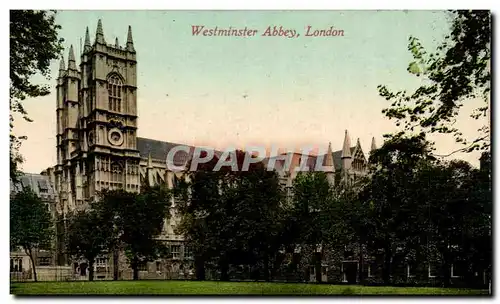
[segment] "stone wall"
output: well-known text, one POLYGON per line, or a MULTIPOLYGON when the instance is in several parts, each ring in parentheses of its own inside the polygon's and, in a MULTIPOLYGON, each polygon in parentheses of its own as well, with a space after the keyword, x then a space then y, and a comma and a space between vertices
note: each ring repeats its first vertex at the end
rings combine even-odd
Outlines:
POLYGON ((73 278, 72 268, 69 266, 38 266, 36 270, 37 270, 37 277, 39 281, 59 281, 72 280, 73 278))

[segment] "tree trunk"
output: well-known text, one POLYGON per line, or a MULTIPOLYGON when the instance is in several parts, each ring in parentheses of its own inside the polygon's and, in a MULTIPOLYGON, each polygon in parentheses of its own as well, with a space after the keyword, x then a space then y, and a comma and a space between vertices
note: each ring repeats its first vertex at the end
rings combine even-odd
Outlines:
POLYGON ((269 274, 269 257, 267 253, 265 253, 264 258, 264 279, 267 283, 270 279, 269 274))
POLYGON ((383 274, 383 280, 385 285, 390 285, 391 281, 390 277, 391 273, 391 264, 392 254, 391 250, 390 245, 385 247, 383 274))
POLYGON ((321 261, 321 252, 314 251, 315 269, 315 276, 317 284, 322 282, 321 261))
POLYGON ((137 280, 139 279, 138 266, 138 258, 134 256, 132 260, 131 267, 132 265, 133 275, 133 280, 137 280))
POLYGON ((358 276, 359 284, 362 284, 364 279, 364 271, 363 267, 364 263, 363 248, 363 244, 360 240, 359 245, 359 253, 358 251, 359 259, 358 276))
POLYGON ((443 255, 443 260, 442 269, 441 274, 442 272, 442 283, 443 287, 449 287, 451 284, 451 264, 449 260, 449 255, 446 251, 443 255))
POLYGON ((118 260, 119 256, 118 251, 116 248, 113 251, 113 280, 116 281, 118 280, 119 269, 118 268, 118 260))
POLYGON ((302 282, 309 282, 310 280, 310 266, 308 265, 306 265, 301 274, 302 274, 302 282))
POLYGON ((284 254, 278 253, 274 255, 274 261, 272 269, 271 268, 270 280, 273 280, 277 274, 281 266, 284 259, 286 253, 284 254))
POLYGON ((205 268, 205 263, 203 258, 201 257, 195 257, 195 265, 196 279, 199 280, 205 280, 206 275, 205 268))
POLYGON ((25 251, 26 253, 29 257, 31 262, 33 273, 33 279, 36 283, 37 281, 37 274, 36 270, 35 261, 33 255, 33 253, 30 247, 25 247, 25 251))
POLYGON ((89 281, 93 281, 94 277, 94 258, 90 258, 89 260, 88 258, 89 275, 89 281))
POLYGON ((229 273, 228 275, 229 266, 225 258, 222 258, 219 263, 219 269, 221 273, 220 281, 229 281, 229 273))

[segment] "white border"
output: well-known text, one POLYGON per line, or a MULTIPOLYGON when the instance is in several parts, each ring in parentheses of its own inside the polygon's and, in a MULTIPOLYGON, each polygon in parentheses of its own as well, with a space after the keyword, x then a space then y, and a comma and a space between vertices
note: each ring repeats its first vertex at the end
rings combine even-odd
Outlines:
MULTIPOLYGON (((210 1, 202 0, 189 0, 177 1, 166 5, 164 1, 132 0, 110 1, 105 2, 96 0, 78 1, 30 1, 2 2, 2 6, 12 4, 16 7, 4 7, 1 20, 9 20, 8 9, 46 9, 52 7, 60 9, 106 9, 110 10, 119 8, 120 10, 141 9, 264 9, 302 9, 306 10, 317 9, 356 9, 360 10, 377 9, 418 9, 435 10, 455 8, 480 9, 491 9, 495 15, 499 1, 486 1, 482 0, 468 1, 430 1, 426 0, 416 1, 391 1, 387 0, 371 1, 350 0, 342 1, 319 1, 311 0, 305 1, 291 0, 272 3, 267 0, 256 0, 243 3, 234 0, 230 1, 214 0, 210 1)), ((8 132, 7 122, 9 109, 5 99, 0 106, 4 118, 1 150, 4 154, 1 164, 2 180, 4 187, 0 187, 1 194, 4 199, 1 205, 3 215, 6 219, 2 221, 4 227, 1 231, 1 243, 4 247, 4 254, 9 255, 8 201, 9 195, 8 164, 7 160, 8 148, 7 136, 8 132)), ((4 297, 8 297, 7 301, 21 300, 10 297, 9 280, 7 274, 7 256, 3 257, 0 270, 4 297)), ((1 49, 2 54, 1 69, 3 73, 4 87, 1 96, 8 96, 8 77, 7 73, 9 65, 7 47, 1 49)), ((112 299, 108 298, 77 298, 78 301, 97 303, 114 303, 137 300, 133 298, 112 299)), ((180 299, 149 298, 138 301, 169 301, 169 303, 179 303, 180 299)), ((285 301, 289 303, 298 302, 303 303, 304 299, 277 299, 258 299, 262 301, 285 301)), ((65 301, 69 298, 41 298, 36 300, 45 303, 65 301)), ((8 27, 4 26, 1 32, 5 46, 7 43, 8 27)), ((440 299, 440 301, 461 301, 462 299, 453 298, 451 299, 440 299)), ((210 302, 218 302, 223 299, 205 299, 210 302)), ((421 301, 437 301, 431 298, 422 298, 421 301)), ((397 301, 404 301, 408 298, 391 298, 397 301)), ((496 117, 498 113, 498 107, 494 107, 496 117)), ((233 301, 243 301, 247 299, 238 298, 233 301)), ((498 37, 498 31, 494 31, 495 35, 494 40, 498 37)), ((330 301, 330 298, 314 299, 330 301)), ((34 299, 22 299, 22 301, 34 301, 34 299)), ((494 233, 496 242, 499 233, 494 233)), ((341 300, 347 303, 350 299, 341 300)), ((499 141, 495 133, 495 141, 499 141)), ((371 301, 376 301, 376 299, 365 299, 371 301)), ((381 298, 382 302, 389 299, 381 298)), ((495 60, 494 71, 497 65, 495 60)), ((472 299, 463 299, 469 301, 472 299)))

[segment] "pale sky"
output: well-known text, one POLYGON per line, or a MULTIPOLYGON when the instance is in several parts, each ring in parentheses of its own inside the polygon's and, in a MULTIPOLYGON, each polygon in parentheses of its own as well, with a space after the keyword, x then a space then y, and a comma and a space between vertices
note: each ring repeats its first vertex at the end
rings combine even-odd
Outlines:
MULTIPOLYGON (((102 20, 105 38, 108 43, 114 43, 116 36, 122 45, 126 42, 127 28, 131 24, 138 63, 138 136, 160 140, 195 145, 209 145, 221 150, 231 146, 242 148, 249 145, 273 145, 299 148, 305 144, 326 147, 330 141, 334 150, 341 150, 345 129, 349 131, 353 146, 359 136, 364 151, 368 153, 372 136, 380 146, 383 134, 395 131, 395 124, 383 116, 380 111, 390 104, 378 95, 377 85, 384 84, 393 90, 412 89, 419 85, 419 80, 405 71, 412 57, 407 49, 408 39, 411 35, 418 37, 429 50, 434 50, 448 32, 449 22, 446 13, 434 11, 170 11, 59 11, 56 20, 62 27, 60 34, 65 40, 65 61, 70 44, 74 45, 79 65, 80 42, 88 25, 93 43, 98 18, 102 20), (203 25, 208 28, 219 27, 250 28, 259 30, 256 37, 205 37, 192 35, 191 25, 203 25), (267 27, 274 25, 296 30, 301 34, 299 38, 260 37, 267 27), (344 30, 344 37, 305 37, 306 26, 316 29, 327 29, 331 26, 344 30)), ((55 81, 58 71, 58 60, 51 64, 53 79, 49 83, 53 93, 46 97, 26 100, 25 107, 34 122, 30 123, 17 119, 15 131, 19 135, 28 135, 20 150, 25 159, 22 170, 37 173, 56 163, 56 111, 55 81)), ((456 124, 470 139, 483 122, 474 121, 464 114, 456 124)), ((446 154, 461 147, 449 136, 436 138, 437 154, 446 154)), ((453 155, 478 165, 479 153, 453 155)), ((479 104, 475 102, 462 108, 465 112, 479 104)))

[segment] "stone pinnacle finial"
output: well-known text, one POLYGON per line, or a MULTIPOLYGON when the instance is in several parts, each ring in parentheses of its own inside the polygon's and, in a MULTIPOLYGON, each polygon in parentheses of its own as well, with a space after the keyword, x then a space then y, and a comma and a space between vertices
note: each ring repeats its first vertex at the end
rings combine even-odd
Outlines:
POLYGON ((98 21, 96 33, 96 43, 103 44, 105 44, 104 34, 102 24, 102 22, 100 18, 98 21))
POLYGON ((373 151, 377 149, 375 141, 375 139, 376 138, 372 137, 371 147, 371 151, 373 151))
POLYGON ((59 71, 64 71, 65 69, 64 56, 61 56, 60 63, 59 71))
POLYGON ((77 70, 76 65, 74 51, 73 45, 70 46, 68 61, 68 69, 73 70, 77 70))
POLYGON ((91 46, 90 39, 89 30, 87 26, 86 29, 85 39, 84 46, 84 52, 88 52, 86 51, 90 50, 91 46))
POLYGON ((331 142, 329 142, 328 149, 327 148, 327 153, 325 161, 325 166, 328 166, 333 168, 334 164, 333 158, 333 154, 331 146, 331 142))
POLYGON ((343 147, 342 151, 341 158, 350 158, 351 156, 351 143, 349 135, 347 130, 345 130, 345 135, 343 147))
POLYGON ((153 167, 152 162, 151 152, 149 152, 148 159, 148 168, 152 168, 153 167))
POLYGON ((115 47, 118 48, 119 48, 119 42, 117 36, 115 39, 115 47))
POLYGON ((65 71, 65 67, 64 56, 61 56, 59 70, 59 77, 62 77, 65 71))
POLYGON ((133 43, 132 32, 131 27, 129 24, 127 38, 126 49, 131 52, 135 52, 134 46, 133 43))

